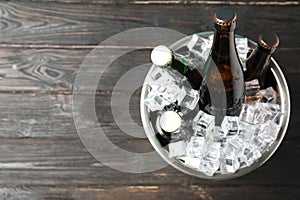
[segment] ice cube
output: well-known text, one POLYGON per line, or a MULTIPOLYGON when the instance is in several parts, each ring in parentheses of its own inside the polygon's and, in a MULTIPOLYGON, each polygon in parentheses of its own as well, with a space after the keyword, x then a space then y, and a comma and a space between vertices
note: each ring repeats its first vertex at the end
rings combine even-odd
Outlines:
POLYGON ((183 141, 179 141, 177 142, 171 143, 168 145, 169 149, 169 157, 171 158, 177 156, 181 156, 185 154, 187 144, 183 141))
POLYGON ((253 122, 254 124, 263 123, 269 120, 274 121, 272 122, 277 122, 282 114, 280 111, 280 107, 278 104, 266 103, 258 103, 258 101, 255 105, 256 108, 254 116, 254 120, 253 122))
POLYGON ((240 163, 238 159, 237 155, 234 154, 229 152, 221 156, 220 161, 220 170, 221 174, 227 174, 236 172, 239 168, 240 167, 240 163))
POLYGON ((258 131, 260 127, 260 125, 256 125, 250 124, 246 122, 241 121, 240 124, 240 131, 238 137, 242 139, 245 142, 250 142, 255 135, 258 131))
POLYGON ((247 122, 253 124, 255 119, 255 115, 256 107, 255 105, 243 104, 242 107, 242 109, 239 117, 241 121, 247 122))
POLYGON ((162 110, 165 106, 170 104, 171 103, 176 101, 176 95, 175 97, 174 93, 168 92, 166 87, 155 84, 153 84, 152 83, 150 92, 147 95, 144 100, 144 102, 151 111, 162 110))
POLYGON ((213 175, 219 168, 219 162, 221 146, 221 143, 217 142, 211 142, 207 147, 205 156, 203 158, 201 161, 199 169, 200 171, 209 176, 213 176, 213 175))
POLYGON ((171 85, 175 83, 175 80, 165 68, 155 67, 151 73, 150 75, 151 79, 151 82, 149 84, 155 83, 156 84, 166 84, 171 85))
POLYGON ((163 106, 165 106, 173 102, 176 102, 176 100, 178 104, 180 104, 184 98, 186 94, 186 91, 182 88, 181 88, 174 84, 168 85, 161 85, 153 84, 149 86, 154 90, 154 91, 158 97, 165 99, 165 100, 169 103, 163 106))
POLYGON ((255 144, 245 144, 243 148, 242 154, 239 157, 240 162, 245 163, 247 167, 251 165, 261 157, 262 155, 258 148, 255 144))
POLYGON ((237 38, 239 37, 235 38, 236 45, 237 51, 240 57, 245 58, 243 59, 247 59, 247 54, 249 50, 248 47, 248 39, 244 37, 242 38, 237 38))
POLYGON ((179 90, 179 87, 175 87, 177 90, 177 92, 175 92, 176 99, 179 105, 180 104, 181 104, 186 95, 186 90, 184 88, 180 88, 179 90))
POLYGON ((258 79, 256 79, 246 82, 245 83, 245 103, 250 104, 254 104, 255 102, 259 102, 261 100, 261 96, 259 92, 260 92, 260 87, 258 79))
POLYGON ((245 92, 246 96, 256 96, 260 91, 260 87, 258 79, 256 79, 246 82, 245 83, 245 92))
POLYGON ((198 105, 199 97, 199 92, 196 90, 185 87, 184 88, 184 89, 186 93, 186 94, 183 100, 181 105, 184 107, 185 107, 191 110, 194 110, 197 105, 198 105))
POLYGON ((200 37, 199 35, 195 34, 194 33, 190 41, 188 42, 187 47, 190 53, 190 57, 192 57, 192 64, 200 69, 202 69, 207 58, 209 54, 211 46, 212 46, 212 38, 208 38, 200 37))
POLYGON ((213 139, 214 142, 221 142, 221 143, 225 141, 226 139, 226 135, 223 131, 221 127, 217 126, 216 126, 214 130, 214 134, 213 139))
POLYGON ((205 158, 208 160, 215 161, 213 160, 218 160, 220 157, 221 143, 219 142, 213 142, 211 143, 207 146, 205 158))
POLYGON ((163 108, 171 103, 175 102, 177 101, 179 105, 180 104, 184 98, 186 93, 184 89, 183 88, 179 88, 178 86, 174 84, 170 85, 162 85, 156 84, 152 83, 154 84, 149 85, 151 89, 144 101, 145 103, 151 111, 162 110, 163 108))
POLYGON ((192 119, 185 119, 181 121, 183 122, 182 123, 181 128, 178 133, 172 134, 171 133, 171 138, 177 139, 178 138, 180 140, 189 141, 191 137, 192 135, 193 137, 192 121, 192 119))
POLYGON ((280 128, 280 126, 274 122, 270 120, 268 121, 262 125, 262 128, 260 132, 259 131, 259 135, 266 143, 270 143, 273 142, 277 138, 280 128))
POLYGON ((224 147, 221 149, 220 164, 220 172, 223 174, 234 173, 238 168, 239 170, 240 165, 238 157, 241 154, 244 144, 242 140, 236 136, 231 136, 229 139, 228 137, 224 147))
POLYGON ((251 96, 245 96, 244 102, 247 104, 255 104, 256 102, 260 102, 261 100, 261 98, 260 93, 257 93, 257 95, 251 96))
POLYGON ((261 136, 257 136, 253 138, 253 144, 255 144, 260 152, 263 153, 266 151, 269 145, 261 136))
POLYGON ((275 122, 277 122, 282 114, 280 111, 280 107, 278 104, 264 103, 257 102, 253 105, 245 104, 243 104, 242 109, 240 115, 240 120, 246 122, 253 124, 260 124, 265 122, 269 120, 271 120, 275 122))
POLYGON ((179 85, 177 86, 182 87, 184 84, 185 86, 185 84, 187 80, 186 76, 185 76, 181 74, 176 70, 171 68, 168 68, 166 69, 170 77, 171 76, 174 80, 176 85, 179 85))
POLYGON ((226 135, 234 135, 238 133, 240 128, 239 125, 239 117, 235 116, 225 116, 222 122, 221 127, 223 131, 226 135))
POLYGON ((191 157, 202 158, 204 156, 206 149, 206 142, 204 137, 192 136, 190 140, 187 145, 186 154, 186 156, 191 157))
POLYGON ((193 128, 197 136, 203 136, 207 139, 211 139, 213 138, 215 123, 215 117, 211 115, 207 114, 200 110, 194 118, 193 121, 193 128))
POLYGON ((200 163, 199 170, 208 176, 213 176, 215 172, 219 169, 220 163, 218 159, 216 160, 209 160, 205 158, 203 158, 200 163))
POLYGON ((280 109, 280 106, 278 104, 268 103, 263 103, 263 105, 267 111, 268 109, 268 111, 273 114, 270 114, 268 119, 274 121, 272 122, 276 122, 276 124, 279 120, 281 116, 282 114, 283 116, 283 114, 280 109))
POLYGON ((241 63, 245 69, 245 64, 247 59, 247 55, 249 50, 248 45, 248 39, 246 38, 240 38, 236 37, 235 39, 237 52, 239 56, 241 63))
POLYGON ((225 146, 225 150, 226 148, 238 155, 242 150, 245 143, 242 139, 237 136, 233 136, 231 137, 227 137, 226 143, 225 146))
POLYGON ((200 158, 195 158, 184 156, 180 157, 177 158, 177 159, 185 164, 185 165, 194 169, 199 169, 200 164, 201 160, 200 158))
POLYGON ((276 103, 277 92, 271 87, 269 87, 263 90, 259 90, 261 91, 259 92, 262 98, 263 103, 264 102, 271 103, 276 103))
POLYGON ((160 85, 172 85, 174 84, 180 87, 182 87, 187 79, 186 77, 182 75, 177 71, 169 67, 167 68, 155 67, 151 73, 150 75, 151 79, 148 84, 148 85, 152 85, 152 83, 160 85))
POLYGON ((147 105, 147 106, 151 111, 162 110, 164 106, 169 104, 169 102, 162 96, 158 96, 158 92, 157 90, 159 86, 154 86, 153 84, 150 91, 147 95, 144 100, 145 105, 147 105))

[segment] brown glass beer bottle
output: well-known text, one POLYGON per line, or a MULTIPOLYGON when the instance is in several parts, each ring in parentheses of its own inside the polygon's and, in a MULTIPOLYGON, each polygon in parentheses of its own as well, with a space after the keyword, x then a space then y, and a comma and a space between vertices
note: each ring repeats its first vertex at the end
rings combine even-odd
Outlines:
POLYGON ((213 42, 210 54, 204 66, 204 78, 200 90, 200 97, 201 105, 205 106, 201 109, 210 114, 216 115, 216 124, 219 125, 225 115, 230 116, 239 116, 244 96, 244 79, 241 64, 236 50, 234 30, 236 26, 236 14, 233 10, 224 8, 216 12, 214 16, 215 29, 213 42))
POLYGON ((246 70, 244 74, 245 81, 250 81, 254 79, 259 79, 261 86, 263 86, 265 81, 265 75, 269 65, 271 56, 275 51, 279 43, 279 39, 276 34, 267 32, 269 33, 264 33, 258 36, 258 42, 257 46, 246 61, 246 70))

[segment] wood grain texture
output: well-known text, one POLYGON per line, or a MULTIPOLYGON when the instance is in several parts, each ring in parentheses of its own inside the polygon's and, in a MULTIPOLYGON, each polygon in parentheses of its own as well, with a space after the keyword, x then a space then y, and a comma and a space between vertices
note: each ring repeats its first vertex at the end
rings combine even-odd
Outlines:
MULTIPOLYGON (((300 145, 299 127, 300 117, 299 60, 299 6, 251 6, 234 4, 239 14, 238 32, 255 40, 259 32, 272 29, 281 37, 281 45, 274 56, 285 73, 290 87, 292 106, 292 114, 289 129, 281 146, 267 163, 253 172, 237 179, 225 181, 206 181, 186 175, 169 166, 151 173, 131 174, 120 172, 107 167, 91 156, 82 143, 77 134, 72 111, 74 82, 83 61, 88 58, 93 62, 85 68, 91 73, 104 69, 104 63, 96 57, 87 57, 97 44, 113 34, 132 28, 151 26, 170 28, 188 34, 212 29, 211 18, 213 11, 222 6, 202 3, 182 5, 182 1, 169 5, 144 5, 138 2, 128 1, 92 1, 84 2, 80 0, 50 1, 39 2, 1 2, 0 7, 0 135, 0 200, 38 200, 125 199, 252 199, 299 199, 300 195, 299 152, 300 145)), ((149 152, 154 151, 147 139, 134 138, 122 132, 113 118, 110 102, 115 84, 128 71, 136 66, 149 62, 149 45, 144 50, 134 51, 121 57, 111 64, 100 79, 94 99, 96 114, 107 137, 120 148, 133 152, 149 152)), ((134 122, 141 126, 139 103, 140 90, 136 90, 130 101, 130 113, 134 122)), ((99 53, 118 51, 118 46, 110 47, 99 47, 99 53)), ((124 104, 121 100, 117 105, 121 115, 124 104)), ((119 95, 128 91, 120 90, 119 95)))
MULTIPOLYGON (((114 5, 116 6, 104 5, 74 4, 44 3, 1 3, 0 40, 0 46, 26 45, 30 47, 34 44, 38 44, 43 47, 62 45, 61 48, 65 45, 75 47, 79 45, 96 45, 109 37, 122 31, 134 28, 149 27, 162 27, 172 29, 187 34, 211 30, 213 29, 212 18, 214 11, 223 6, 219 5, 167 5, 163 6, 159 5, 114 5)), ((300 21, 300 6, 290 6, 282 8, 281 6, 243 6, 233 5, 232 7, 237 11, 239 19, 237 33, 241 34, 253 39, 257 38, 258 34, 264 31, 271 30, 278 34, 281 39, 281 47, 298 48, 299 40, 297 27, 299 27, 300 21)))
POLYGON ((189 4, 204 4, 229 5, 279 5, 283 6, 288 5, 299 5, 299 2, 295 0, 287 1, 283 0, 271 1, 262 0, 258 1, 244 0, 227 0, 223 1, 219 0, 28 0, 17 0, 17 2, 51 2, 72 3, 81 3, 100 4, 139 4, 143 5, 156 4, 160 4, 164 5, 169 4, 182 4, 180 5, 189 4))
MULTIPOLYGON (((88 54, 94 49, 58 49, 14 48, 0 48, 0 91, 5 92, 22 92, 20 91, 50 92, 55 90, 62 92, 71 92, 78 71, 84 60, 88 60, 93 64, 85 66, 89 70, 104 70, 105 64, 97 57, 88 54)), ((101 82, 101 89, 112 89, 114 85, 128 70, 140 65, 150 63, 150 55, 151 49, 148 47, 143 48, 145 49, 132 51, 122 56, 113 62, 103 73, 103 77, 104 81, 101 82)), ((297 85, 297 77, 300 73, 298 65, 299 63, 297 57, 300 53, 300 49, 280 48, 280 46, 274 56, 276 60, 280 65, 285 74, 290 85, 291 92, 296 95, 300 93, 299 89, 293 85, 297 85)), ((96 50, 99 55, 118 51, 117 47, 108 48, 101 48, 96 50)))
MULTIPOLYGON (((183 189, 177 191, 176 195, 188 195, 189 199, 195 198, 199 193, 188 192, 192 186, 208 188, 209 195, 213 197, 216 191, 218 197, 235 196, 236 189, 231 189, 244 184, 242 189, 247 198, 252 198, 251 188, 258 184, 254 189, 263 192, 268 196, 269 192, 264 188, 270 185, 274 187, 270 192, 277 188, 287 190, 287 185, 292 188, 299 185, 299 180, 292 174, 297 173, 299 152, 299 138, 297 120, 293 117, 288 133, 281 147, 267 164, 254 172, 238 179, 224 182, 208 182, 184 175, 170 167, 164 169, 159 172, 136 175, 120 173, 102 165, 89 154, 81 143, 77 135, 72 116, 72 94, 70 88, 57 86, 51 82, 44 83, 42 79, 36 80, 27 76, 27 81, 15 86, 15 90, 2 89, 0 105, 1 115, 0 121, 1 147, 0 166, 2 170, 0 184, 11 185, 33 188, 34 192, 25 193, 28 197, 39 198, 38 194, 44 197, 48 194, 58 198, 63 198, 71 196, 76 199, 80 199, 84 196, 95 198, 93 194, 109 198, 105 195, 113 195, 109 191, 114 190, 126 192, 127 187, 135 186, 134 192, 129 193, 138 198, 142 190, 149 191, 147 187, 156 186, 158 194, 170 199, 176 194, 166 194, 166 190, 170 187, 176 188, 180 187, 183 189), (55 192, 53 187, 65 188, 59 192, 55 192), (221 186, 224 194, 213 188, 221 186), (96 188, 92 190, 85 190, 91 186, 96 188), (42 84, 46 89, 38 87, 42 84), (37 87, 36 90, 29 87, 37 87)), ((126 56, 114 63, 111 67, 115 73, 109 73, 99 82, 98 91, 95 97, 97 115, 108 137, 118 146, 131 152, 149 152, 154 150, 146 139, 135 139, 121 132, 114 122, 110 108, 110 99, 114 83, 125 72, 145 59, 141 59, 148 54, 149 50, 138 52, 134 52, 138 59, 128 62, 131 55, 126 56), (110 80, 110 84, 103 84, 110 80)), ((86 54, 86 50, 42 50, 29 49, 24 51, 25 55, 21 56, 17 53, 8 53, 17 51, 6 49, 7 55, 1 61, 8 64, 8 69, 12 68, 8 60, 15 60, 21 57, 25 60, 31 60, 34 51, 37 55, 47 53, 43 58, 51 63, 50 67, 60 65, 60 70, 73 68, 75 75, 77 66, 86 54), (60 58, 54 61, 53 57, 58 57, 63 54, 63 62, 60 58)), ((139 111, 139 92, 137 92, 131 102, 132 117, 140 124, 139 111)), ((297 85, 297 73, 286 70, 290 85, 297 85)), ((295 89, 292 94, 294 103, 300 100, 299 90, 295 87, 290 87, 295 89)), ((294 104, 294 115, 298 116, 298 104, 294 104)), ((3 75, 3 80, 17 82, 18 79, 5 79, 9 75, 3 75)), ((275 197, 283 197, 285 191, 280 191, 275 197)), ((291 51, 278 51, 277 55, 284 52, 288 55, 291 51)), ((297 192, 292 193, 287 198, 292 198, 297 192)), ((20 73, 17 77, 24 77, 20 73)), ((72 80, 68 84, 73 85, 72 80)))

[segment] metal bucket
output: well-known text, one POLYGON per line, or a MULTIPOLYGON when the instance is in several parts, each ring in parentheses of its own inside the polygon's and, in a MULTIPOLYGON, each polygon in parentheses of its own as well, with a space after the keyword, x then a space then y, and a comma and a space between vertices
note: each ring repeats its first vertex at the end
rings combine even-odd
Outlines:
MULTIPOLYGON (((156 136, 154 128, 156 121, 147 108, 144 103, 144 99, 146 96, 148 91, 147 90, 146 84, 143 85, 141 96, 140 106, 141 112, 141 117, 144 129, 149 140, 152 145, 159 155, 168 163, 172 166, 184 173, 197 177, 204 179, 219 180, 223 180, 235 178, 246 174, 258 168, 264 164, 275 152, 279 146, 283 139, 288 127, 290 115, 290 97, 287 83, 279 65, 276 62, 274 58, 271 58, 270 70, 268 75, 274 80, 273 87, 278 89, 277 90, 279 97, 278 103, 279 103, 281 109, 282 115, 279 122, 280 128, 277 139, 269 146, 268 151, 265 151, 262 156, 254 163, 250 166, 238 169, 235 173, 231 174, 222 174, 218 173, 212 176, 208 176, 199 171, 197 171, 184 165, 184 164, 177 160, 172 158, 169 158, 167 150, 162 147, 156 136)), ((190 40, 192 36, 188 36, 171 45, 170 48, 175 51, 187 45, 190 40)), ((156 66, 153 65, 150 69, 145 79, 145 83, 149 81, 151 73, 156 66)), ((197 34, 201 37, 207 37, 213 34, 213 32, 202 32, 197 34)), ((250 48, 255 49, 256 43, 248 39, 248 44, 250 48)), ((235 37, 241 37, 240 35, 235 37)))

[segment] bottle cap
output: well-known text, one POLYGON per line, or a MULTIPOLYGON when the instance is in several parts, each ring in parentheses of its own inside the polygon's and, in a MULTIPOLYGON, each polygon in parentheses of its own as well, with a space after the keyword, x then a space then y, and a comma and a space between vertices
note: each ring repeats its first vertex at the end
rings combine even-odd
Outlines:
POLYGON ((181 126, 181 118, 179 114, 174 111, 166 111, 160 116, 160 120, 159 123, 162 130, 166 132, 171 133, 177 131, 181 126))
POLYGON ((164 67, 170 64, 172 60, 172 51, 167 47, 163 45, 159 45, 152 50, 151 55, 151 60, 153 63, 154 64, 161 67, 164 67))
POLYGON ((275 49, 279 44, 279 39, 277 35, 273 33, 269 32, 265 32, 267 33, 260 34, 258 38, 258 41, 259 45, 266 49, 275 49))
POLYGON ((214 20, 215 24, 219 25, 220 26, 231 26, 236 20, 236 15, 235 11, 232 10, 227 8, 222 8, 224 9, 217 10, 214 16, 214 20))

